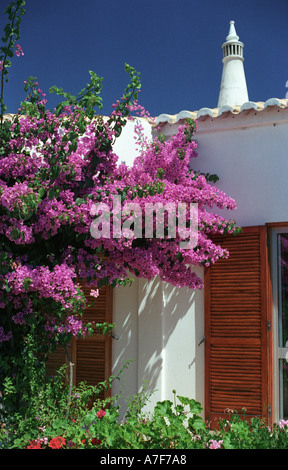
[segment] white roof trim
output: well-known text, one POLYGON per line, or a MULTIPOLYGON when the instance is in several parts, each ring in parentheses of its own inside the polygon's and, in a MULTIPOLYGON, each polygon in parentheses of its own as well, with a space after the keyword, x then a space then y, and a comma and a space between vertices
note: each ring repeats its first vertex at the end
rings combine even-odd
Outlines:
POLYGON ((219 116, 223 114, 224 113, 230 112, 233 113, 234 109, 234 108, 228 105, 223 105, 220 109, 219 107, 218 116, 219 116))
POLYGON ((206 115, 213 117, 213 113, 211 109, 209 108, 201 108, 197 113, 197 119, 202 116, 208 116, 206 115))
POLYGON ((275 98, 271 98, 267 100, 264 104, 264 108, 266 108, 270 106, 276 106, 281 107, 281 103, 279 99, 275 98))
POLYGON ((191 111, 184 110, 175 115, 163 114, 159 115, 156 119, 156 124, 164 123, 174 124, 183 119, 190 117, 194 119, 199 119, 203 120, 209 117, 215 119, 221 116, 224 118, 231 114, 239 114, 242 112, 254 109, 257 113, 262 112, 274 106, 283 109, 288 109, 288 100, 286 99, 271 98, 263 102, 258 102, 248 101, 242 104, 242 106, 236 106, 234 107, 225 105, 220 108, 210 108, 204 107, 197 111, 191 111))
POLYGON ((258 108, 256 103, 254 102, 249 101, 249 102, 244 103, 241 107, 240 112, 246 110, 254 109, 257 110, 258 108))

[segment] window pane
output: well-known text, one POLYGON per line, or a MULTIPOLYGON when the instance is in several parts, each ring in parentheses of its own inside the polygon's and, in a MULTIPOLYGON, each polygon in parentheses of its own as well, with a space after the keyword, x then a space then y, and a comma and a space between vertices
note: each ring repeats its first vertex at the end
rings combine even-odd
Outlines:
POLYGON ((284 233, 278 235, 278 248, 279 276, 280 280, 279 285, 279 347, 288 347, 288 234, 284 233))
POLYGON ((286 360, 280 360, 280 365, 279 369, 280 375, 280 407, 280 411, 283 411, 280 414, 282 419, 288 419, 288 364, 286 360))

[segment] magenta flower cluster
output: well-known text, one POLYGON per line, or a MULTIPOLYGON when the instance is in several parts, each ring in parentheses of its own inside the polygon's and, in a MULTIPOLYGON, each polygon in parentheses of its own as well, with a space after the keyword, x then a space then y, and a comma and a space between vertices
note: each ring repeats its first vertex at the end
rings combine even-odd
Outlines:
MULTIPOLYGON (((155 276, 178 287, 203 288, 203 281, 194 273, 193 266, 208 265, 229 254, 211 240, 211 234, 233 232, 236 224, 217 214, 210 208, 235 209, 235 202, 202 176, 191 169, 191 162, 196 156, 197 145, 194 138, 197 123, 190 121, 178 127, 177 135, 167 140, 160 135, 151 142, 144 138, 138 117, 151 118, 137 102, 129 103, 125 110, 136 114, 135 129, 141 151, 131 168, 119 163, 113 146, 120 123, 122 113, 119 103, 115 104, 109 120, 105 120, 99 115, 89 120, 78 107, 64 106, 61 114, 47 111, 45 95, 35 81, 25 103, 11 122, 6 121, 10 135, 0 162, 0 233, 2 242, 0 254, 2 265, 0 277, 0 318, 4 320, 0 326, 0 342, 10 341, 16 330, 36 320, 48 337, 67 333, 75 336, 86 331, 81 319, 81 313, 85 304, 79 281, 84 281, 92 288, 92 296, 97 297, 99 288, 104 284, 121 285, 133 275, 151 280, 155 276), (183 250, 179 246, 179 239, 126 237, 124 232, 118 237, 96 238, 91 235, 90 228, 94 218, 92 208, 95 203, 106 203, 112 209, 114 195, 121 196, 121 207, 132 201, 144 209, 145 203, 198 203, 198 247, 183 250)), ((23 55, 22 49, 17 46, 16 55, 23 55)), ((122 222, 128 217, 122 214, 122 222)))

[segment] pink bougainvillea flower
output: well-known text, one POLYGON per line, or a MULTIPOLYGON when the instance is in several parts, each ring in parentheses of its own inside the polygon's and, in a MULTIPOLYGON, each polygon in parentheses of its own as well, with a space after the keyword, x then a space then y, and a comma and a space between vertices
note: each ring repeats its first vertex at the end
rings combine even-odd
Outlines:
MULTIPOLYGON (((7 324, 0 324, 0 346, 4 349, 20 326, 25 326, 36 317, 35 305, 41 304, 41 330, 45 344, 61 335, 83 336, 90 331, 80 317, 87 303, 81 286, 76 280, 81 279, 93 297, 98 298, 99 287, 106 283, 119 286, 132 276, 149 280, 156 277, 177 287, 203 288, 203 282, 193 270, 193 266, 207 266, 230 254, 212 241, 211 235, 219 233, 233 233, 236 223, 209 211, 213 207, 220 209, 234 209, 237 204, 203 176, 191 170, 191 159, 196 157, 197 144, 193 137, 198 124, 191 120, 178 128, 176 135, 169 139, 157 137, 152 142, 143 140, 143 130, 136 119, 135 131, 141 152, 130 168, 120 163, 112 148, 118 133, 114 129, 121 124, 118 115, 120 109, 118 105, 107 123, 100 116, 90 119, 79 120, 79 112, 66 105, 60 115, 46 109, 43 99, 37 104, 38 113, 30 115, 24 106, 10 128, 11 138, 0 161, 0 234, 12 248, 10 253, 2 252, 3 274, 0 291, 0 309, 9 308, 12 331, 7 330, 7 324), (143 231, 130 237, 127 214, 122 210, 131 203, 136 204, 144 228, 146 203, 150 205, 173 203, 198 204, 198 246, 187 249, 179 247, 180 237, 146 237, 143 231), (95 237, 90 230, 99 213, 95 211, 96 203, 103 204, 111 215, 109 236, 95 237), (120 233, 114 236, 114 217, 117 221, 119 209, 120 233), (120 200, 114 208, 114 196, 120 200)), ((142 117, 151 118, 137 102, 127 105, 128 111, 142 117)), ((39 95, 45 96, 36 80, 29 87, 39 95)), ((16 56, 24 55, 21 46, 16 44, 16 56)), ((97 417, 105 417, 105 411, 99 410, 97 417)))
POLYGON ((93 288, 90 292, 90 296, 96 297, 95 298, 99 296, 99 290, 97 289, 98 290, 93 290, 93 288))
POLYGON ((15 53, 17 57, 24 56, 24 53, 21 46, 18 44, 16 44, 16 49, 15 53))

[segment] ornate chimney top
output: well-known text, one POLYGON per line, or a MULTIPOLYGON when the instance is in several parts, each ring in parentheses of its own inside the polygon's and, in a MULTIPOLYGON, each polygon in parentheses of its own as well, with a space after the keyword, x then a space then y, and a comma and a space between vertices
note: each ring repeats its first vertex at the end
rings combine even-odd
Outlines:
POLYGON ((243 51, 244 44, 239 39, 239 37, 236 32, 234 21, 230 21, 230 27, 228 35, 226 38, 226 42, 222 45, 223 53, 223 70, 218 104, 218 108, 225 105, 232 106, 240 106, 245 102, 249 101, 246 81, 243 62, 244 62, 243 51))

